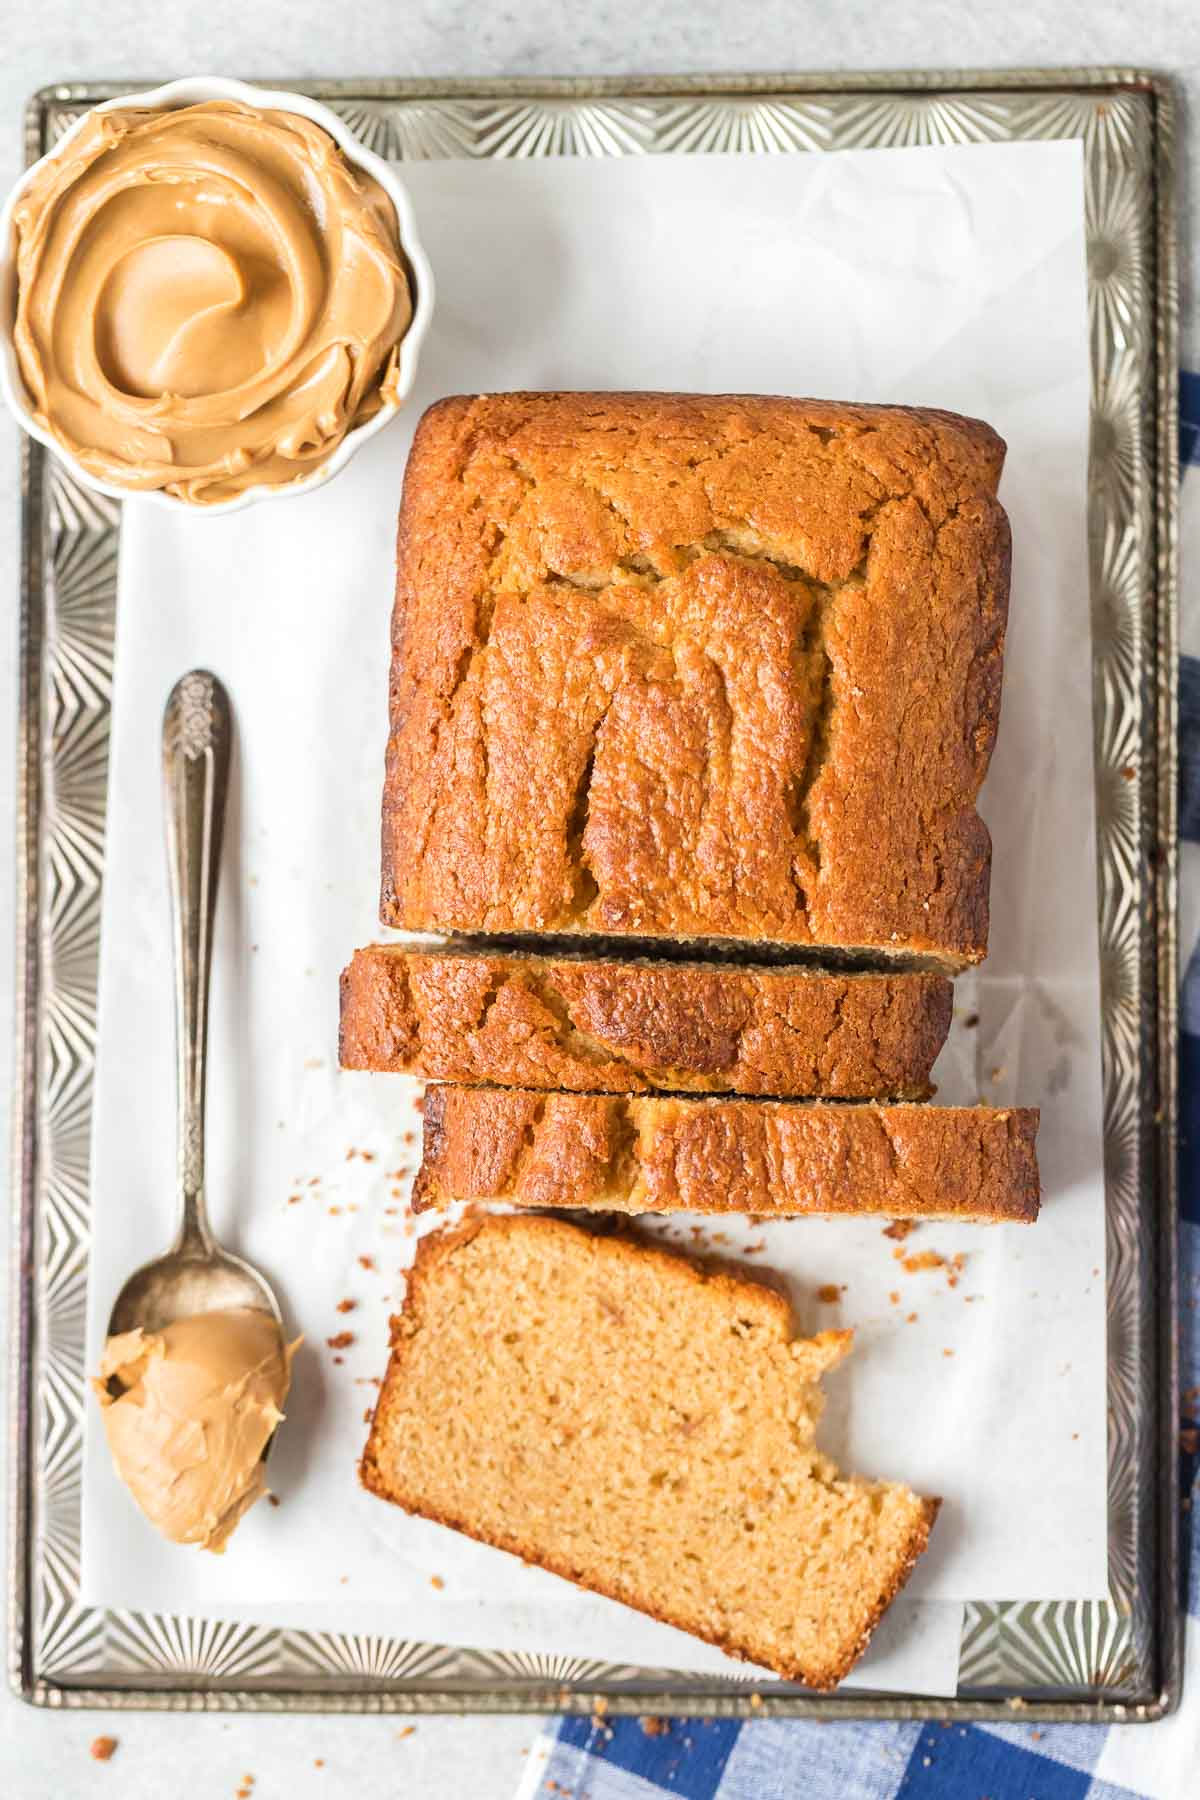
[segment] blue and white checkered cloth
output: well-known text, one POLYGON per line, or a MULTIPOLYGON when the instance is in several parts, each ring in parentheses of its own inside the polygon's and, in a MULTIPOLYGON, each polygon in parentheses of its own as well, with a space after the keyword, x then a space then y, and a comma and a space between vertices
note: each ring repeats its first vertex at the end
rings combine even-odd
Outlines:
MULTIPOLYGON (((1200 585, 1182 596, 1180 708, 1181 952, 1186 961, 1181 1017, 1181 1268, 1184 1449, 1181 1468, 1187 1596, 1186 1660, 1192 1670, 1179 1714, 1153 1725, 1114 1727, 876 1724, 677 1719, 650 1736, 636 1718, 568 1718, 547 1729, 533 1748, 516 1800, 661 1800, 665 1793, 687 1800, 1200 1800, 1200 1270, 1200 591, 1200 585)), ((1184 373, 1181 392, 1182 544, 1185 571, 1200 563, 1200 374, 1184 373)))

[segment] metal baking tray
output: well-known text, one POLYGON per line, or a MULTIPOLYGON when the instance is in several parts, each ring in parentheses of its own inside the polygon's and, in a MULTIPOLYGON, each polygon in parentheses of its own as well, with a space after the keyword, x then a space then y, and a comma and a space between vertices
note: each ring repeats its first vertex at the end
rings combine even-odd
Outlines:
MULTIPOLYGON (((1164 79, 1135 71, 1110 70, 475 81, 366 80, 291 84, 329 103, 384 157, 629 156, 710 151, 817 155, 848 147, 1078 138, 1084 143, 1093 394, 1089 486, 1108 1251, 1109 1601, 967 1604, 958 1700, 811 1694, 792 1686, 673 1674, 562 1656, 535 1656, 89 1608, 79 1603, 80 1489, 86 1386, 84 1324, 90 1233, 89 1151, 120 507, 78 489, 35 442, 24 443, 18 840, 18 955, 14 1175, 10 1676, 17 1691, 37 1705, 358 1712, 607 1711, 744 1715, 1110 1721, 1158 1718, 1179 1694, 1176 1352, 1176 703, 1177 309, 1172 91, 1164 79)), ((27 111, 27 153, 34 160, 92 103, 153 84, 59 84, 36 94, 27 111)))

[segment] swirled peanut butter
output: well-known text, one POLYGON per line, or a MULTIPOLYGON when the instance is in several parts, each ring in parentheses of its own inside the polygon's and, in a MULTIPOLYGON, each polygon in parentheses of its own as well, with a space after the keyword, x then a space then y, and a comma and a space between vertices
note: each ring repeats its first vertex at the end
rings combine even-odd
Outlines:
POLYGON ((300 115, 213 101, 166 112, 128 110, 94 114, 60 157, 47 163, 16 207, 17 307, 14 334, 20 369, 39 423, 93 475, 132 490, 160 489, 197 505, 229 500, 250 486, 287 484, 314 472, 352 428, 370 418, 395 391, 399 342, 412 316, 393 203, 375 181, 349 165, 328 133, 300 115))

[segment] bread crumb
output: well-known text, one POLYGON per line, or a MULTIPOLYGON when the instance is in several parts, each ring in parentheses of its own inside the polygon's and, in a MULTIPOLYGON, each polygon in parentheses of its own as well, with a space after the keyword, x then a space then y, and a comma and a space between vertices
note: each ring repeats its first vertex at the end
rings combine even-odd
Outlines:
POLYGON ((293 1194, 288 1197, 288 1205, 294 1205, 300 1202, 303 1197, 299 1194, 293 1194))
POLYGON ((279 1496, 270 1491, 267 1495, 268 1503, 274 1507, 279 1507, 281 1503, 279 1496))
POLYGON ((338 1205, 331 1205, 328 1209, 329 1216, 336 1216, 341 1214, 342 1208, 338 1205))
POLYGON ((373 1163, 376 1159, 376 1153, 364 1150, 359 1152, 361 1160, 368 1163, 373 1163))
POLYGON ((319 1769, 325 1767, 324 1759, 318 1758, 314 1760, 314 1767, 319 1769))
POLYGON ((944 1358, 953 1358, 956 1352, 950 1348, 944 1348, 942 1353, 944 1358))
POLYGON ((335 1364, 340 1365, 344 1364, 344 1357, 339 1354, 335 1354, 332 1360, 335 1364))
POLYGON ((668 1718, 657 1716, 640 1716, 638 1721, 643 1734, 649 1737, 657 1737, 669 1734, 670 1728, 670 1722, 668 1718))
POLYGON ((972 1029, 978 1026, 980 1022, 980 1016, 978 1012, 972 1012, 967 1015, 964 1021, 965 1028, 972 1029))
POLYGON ((346 1297, 339 1301, 336 1306, 336 1311, 341 1314, 345 1314, 356 1309, 358 1303, 355 1299, 346 1297))
POLYGON ((893 1304, 898 1304, 900 1300, 900 1293, 895 1290, 889 1291, 889 1301, 893 1304))
POLYGON ((902 1241, 907 1238, 916 1227, 915 1222, 910 1220, 896 1220, 883 1229, 883 1237, 898 1241, 902 1241))
POLYGON ((746 1245, 744 1254, 751 1257, 764 1251, 766 1247, 764 1239, 759 1241, 746 1245))
POLYGON ((402 1728, 397 1734, 398 1740, 402 1741, 413 1735, 417 1729, 415 1725, 410 1724, 402 1728))
POLYGON ((362 1417, 363 1423, 370 1424, 373 1417, 373 1410, 370 1406, 364 1409, 362 1417))
POLYGON ((892 1253, 907 1273, 913 1273, 945 1266, 946 1260, 940 1253, 932 1250, 925 1250, 912 1255, 906 1255, 901 1249, 892 1253))
POLYGON ((326 1339, 327 1346, 335 1350, 341 1350, 347 1348, 355 1342, 355 1335, 348 1330, 344 1330, 326 1339))
POLYGON ((307 1184, 310 1187, 315 1187, 320 1185, 320 1176, 315 1176, 310 1178, 307 1184))
POLYGON ((111 1736, 98 1736, 93 1741, 90 1747, 90 1755, 94 1760, 106 1762, 112 1758, 118 1746, 118 1740, 111 1736))
POLYGON ((816 1289, 816 1299, 823 1304, 831 1304, 836 1303, 840 1300, 844 1287, 833 1284, 825 1284, 816 1289))
POLYGON ((1003 1065, 996 1065, 990 1072, 990 1080, 994 1083, 998 1083, 1002 1081, 1006 1074, 1006 1067, 1003 1065))
POLYGON ((418 1114, 423 1114, 425 1102, 423 1094, 416 1097, 413 1103, 414 1109, 418 1114))
POLYGON ((906 1315, 906 1322, 912 1323, 918 1321, 918 1314, 914 1311, 906 1315))
POLYGON ((373 1271, 376 1266, 373 1258, 369 1255, 360 1255, 357 1260, 360 1266, 367 1271, 373 1271))
POLYGON ((407 1146, 414 1144, 416 1140, 416 1134, 412 1131, 406 1131, 402 1136, 402 1142, 407 1146))
POLYGON ((430 1584, 435 1590, 440 1591, 444 1589, 445 1585, 444 1579, 439 1575, 434 1574, 430 1578, 430 1584))

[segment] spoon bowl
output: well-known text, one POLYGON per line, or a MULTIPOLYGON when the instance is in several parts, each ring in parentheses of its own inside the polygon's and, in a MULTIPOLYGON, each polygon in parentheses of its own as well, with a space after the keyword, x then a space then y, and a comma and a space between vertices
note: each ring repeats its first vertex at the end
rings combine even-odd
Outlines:
POLYGON ((198 1256, 177 1248, 142 1266, 127 1279, 113 1306, 108 1325, 109 1337, 139 1328, 149 1332, 158 1331, 178 1319, 216 1310, 251 1309, 271 1313, 283 1328, 281 1314, 274 1295, 264 1278, 249 1263, 215 1246, 210 1255, 198 1256))
POLYGON ((162 747, 176 986, 180 1227, 172 1249, 137 1269, 122 1286, 109 1316, 108 1335, 158 1330, 179 1319, 209 1312, 246 1308, 270 1314, 283 1327, 279 1305, 266 1279, 246 1261, 220 1247, 209 1228, 205 1195, 204 1142, 209 975, 232 734, 231 707, 224 686, 208 671, 194 670, 182 677, 169 696, 164 714, 162 747))

